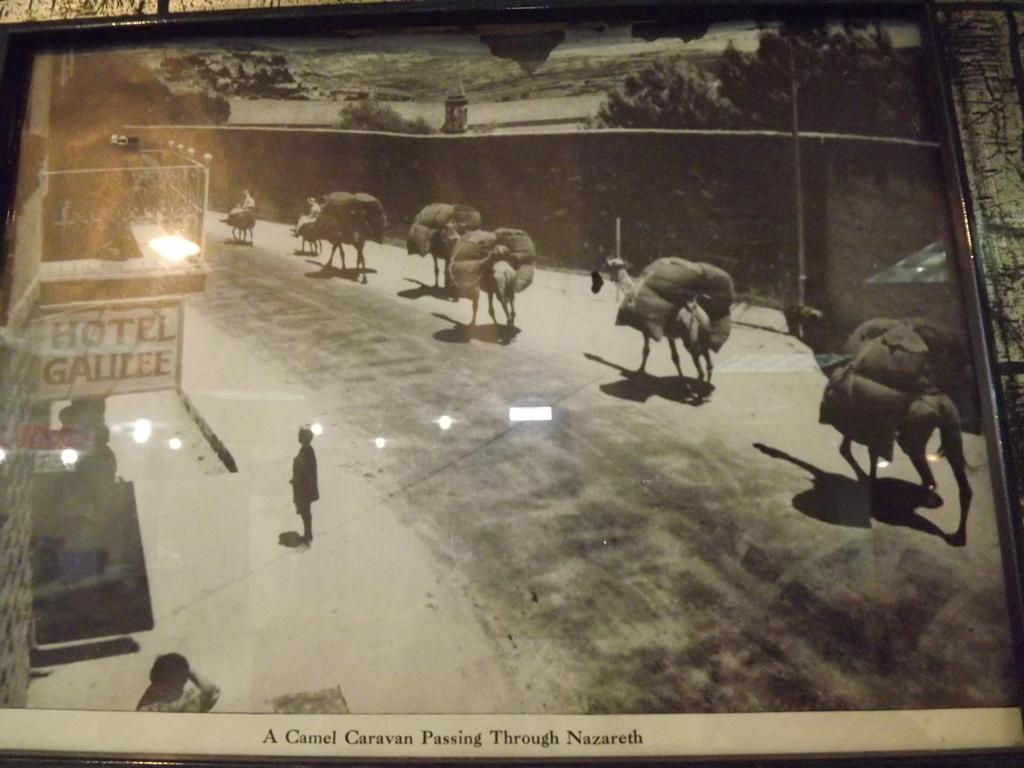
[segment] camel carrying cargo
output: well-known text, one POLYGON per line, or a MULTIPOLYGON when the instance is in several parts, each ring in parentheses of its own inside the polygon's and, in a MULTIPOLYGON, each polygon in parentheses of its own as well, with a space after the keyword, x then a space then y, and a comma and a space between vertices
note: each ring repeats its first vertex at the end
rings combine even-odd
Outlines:
POLYGON ((844 351, 852 356, 849 361, 832 371, 821 402, 819 422, 835 427, 843 436, 840 453, 857 475, 874 485, 880 458, 891 463, 896 443, 906 453, 920 476, 923 491, 929 495, 928 504, 939 505, 943 502, 935 493, 936 483, 927 452, 929 438, 938 429, 941 441, 941 453, 945 455, 957 483, 960 500, 960 523, 955 531, 944 536, 948 543, 959 546, 966 544, 966 522, 972 496, 963 449, 960 415, 946 389, 965 374, 965 356, 958 351, 963 345, 953 332, 922 320, 875 319, 863 324, 853 332, 844 351), (868 447, 869 461, 866 473, 854 459, 851 448, 852 441, 868 447))
POLYGON ((708 344, 711 351, 719 352, 731 333, 731 308, 734 297, 733 281, 727 272, 710 264, 689 261, 675 257, 659 258, 647 266, 636 280, 634 290, 620 307, 615 324, 632 327, 659 342, 666 332, 673 336, 672 327, 681 308, 694 299, 705 312, 710 323, 708 344))
POLYGON ((515 296, 527 288, 533 282, 536 249, 531 238, 523 230, 503 228, 490 232, 479 230, 467 233, 456 243, 448 269, 449 276, 459 295, 471 299, 473 307, 471 325, 475 325, 480 291, 485 291, 488 297, 488 311, 496 326, 497 322, 492 302, 496 296, 506 315, 507 320, 502 338, 504 343, 510 342, 515 335, 515 296))
POLYGON ((434 258, 435 287, 439 287, 439 278, 443 268, 445 279, 445 288, 449 288, 448 275, 448 264, 459 237, 466 233, 480 229, 482 221, 480 213, 470 206, 444 203, 431 203, 422 209, 411 226, 407 239, 407 253, 423 256, 430 255, 434 258))
POLYGON ((296 232, 303 240, 313 242, 326 239, 332 247, 329 259, 325 266, 331 266, 336 252, 340 255, 343 269, 347 269, 343 244, 351 244, 356 250, 356 269, 360 271, 360 281, 366 283, 366 268, 363 248, 367 240, 383 242, 387 221, 383 206, 377 198, 365 193, 335 192, 327 195, 316 218, 303 224, 296 232))

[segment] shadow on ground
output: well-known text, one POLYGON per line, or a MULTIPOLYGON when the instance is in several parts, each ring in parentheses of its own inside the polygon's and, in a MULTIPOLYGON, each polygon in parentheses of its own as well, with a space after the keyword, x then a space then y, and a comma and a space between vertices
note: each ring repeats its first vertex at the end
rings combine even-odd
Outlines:
POLYGON ((415 300, 426 297, 433 298, 444 301, 456 301, 458 300, 451 289, 437 286, 432 286, 415 279, 406 277, 405 281, 415 284, 416 287, 407 289, 397 292, 398 296, 406 299, 415 300))
POLYGON ((251 241, 245 240, 245 241, 232 238, 227 238, 223 240, 223 244, 234 245, 239 245, 252 246, 255 244, 251 241))
POLYGON ((632 370, 593 354, 583 353, 586 359, 603 364, 618 371, 622 377, 619 381, 600 385, 600 390, 610 396, 641 403, 646 402, 651 396, 657 396, 670 401, 693 406, 703 405, 715 388, 711 383, 684 376, 657 376, 632 370))
POLYGON ((287 531, 279 534, 279 545, 289 548, 296 549, 302 547, 305 543, 302 534, 295 531, 287 531))
POLYGON ((432 313, 434 317, 450 323, 452 327, 439 330, 432 335, 434 339, 447 343, 467 343, 471 341, 499 344, 508 344, 520 332, 520 328, 514 328, 510 337, 507 326, 503 324, 471 325, 466 325, 444 314, 438 313, 432 313))
POLYGON ((306 273, 306 278, 319 279, 326 279, 339 278, 349 280, 355 282, 366 282, 368 274, 376 274, 378 270, 366 268, 339 268, 332 265, 325 265, 312 259, 306 259, 307 263, 319 267, 318 271, 306 273))
POLYGON ((949 537, 939 527, 916 511, 921 508, 935 508, 942 505, 942 499, 934 492, 920 485, 893 478, 877 479, 872 490, 867 482, 828 472, 784 452, 756 442, 753 446, 767 456, 787 461, 811 474, 813 482, 812 488, 794 495, 792 503, 794 508, 811 518, 830 524, 848 527, 871 528, 872 520, 888 525, 906 527, 941 538, 948 543, 949 537))

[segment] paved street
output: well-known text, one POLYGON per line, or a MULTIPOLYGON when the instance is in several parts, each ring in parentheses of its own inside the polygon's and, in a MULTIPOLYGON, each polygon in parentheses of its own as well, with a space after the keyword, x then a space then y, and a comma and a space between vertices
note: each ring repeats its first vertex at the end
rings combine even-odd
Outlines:
MULTIPOLYGON (((838 433, 816 422, 824 379, 804 345, 779 332, 740 323, 718 357, 712 393, 678 381, 664 343, 653 346, 647 378, 627 375, 640 362, 641 336, 615 325, 615 286, 594 297, 588 276, 542 270, 517 303, 519 335, 502 345, 481 301, 477 329, 468 331, 469 301, 450 302, 434 294, 432 262, 390 245, 367 244, 368 284, 299 254, 286 226, 258 222, 254 247, 231 243, 229 230, 213 216, 206 241, 212 273, 206 292, 187 304, 184 389, 237 461, 238 474, 169 466, 156 453, 133 469, 157 625, 134 656, 62 667, 31 685, 30 706, 133 708, 154 654, 179 649, 225 690, 217 710, 266 711, 277 697, 339 686, 352 712, 653 712, 934 707, 1008 704, 1009 657, 996 533, 981 438, 965 434, 975 498, 966 549, 951 549, 937 534, 957 527, 956 488, 945 461, 934 465, 945 506, 913 511, 915 472, 903 455, 881 473, 890 500, 871 516, 865 495, 838 454, 838 433), (322 498, 314 507, 315 541, 309 550, 288 546, 288 532, 301 530, 287 484, 299 424, 315 421, 325 428, 316 441, 322 498), (509 424, 511 405, 551 405, 552 422, 509 424)), ((756 326, 778 325, 773 313, 751 310, 745 318, 756 326)))

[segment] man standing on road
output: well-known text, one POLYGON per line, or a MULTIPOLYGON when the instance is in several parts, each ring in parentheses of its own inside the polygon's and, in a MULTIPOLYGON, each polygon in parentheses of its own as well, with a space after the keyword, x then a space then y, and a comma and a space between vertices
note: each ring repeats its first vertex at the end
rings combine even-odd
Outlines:
POLYGON ((300 448, 293 460, 293 466, 291 482, 293 489, 293 499, 296 509, 296 513, 302 518, 304 529, 303 541, 308 544, 312 542, 311 513, 311 504, 319 499, 316 457, 312 447, 313 433, 308 427, 301 427, 298 433, 300 448))

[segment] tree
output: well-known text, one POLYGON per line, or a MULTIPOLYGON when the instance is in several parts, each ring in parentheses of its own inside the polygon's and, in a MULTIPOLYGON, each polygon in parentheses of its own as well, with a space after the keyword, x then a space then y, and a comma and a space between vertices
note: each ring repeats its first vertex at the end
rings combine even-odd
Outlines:
POLYGON ((434 133, 434 129, 422 118, 410 119, 404 117, 391 106, 374 98, 370 98, 349 104, 340 113, 339 128, 351 130, 417 134, 427 134, 434 133))
POLYGON ((925 97, 919 48, 895 49, 885 28, 878 26, 824 26, 763 28, 756 52, 745 52, 729 45, 712 71, 705 71, 679 61, 657 61, 625 79, 621 86, 611 91, 597 118, 607 127, 658 128, 754 128, 788 130, 792 127, 792 85, 796 82, 801 130, 911 137, 931 137, 932 125, 925 97))
POLYGON ((731 107, 718 96, 718 81, 714 77, 683 62, 661 60, 654 62, 638 72, 627 76, 621 86, 612 90, 598 112, 598 125, 605 127, 643 128, 697 128, 716 127, 723 122, 731 107))
POLYGON ((725 52, 719 72, 722 96, 733 105, 743 127, 790 130, 792 122, 792 84, 797 85, 800 130, 908 137, 931 137, 933 131, 925 94, 919 48, 896 49, 883 26, 820 26, 814 27, 786 27, 762 30, 756 52, 744 53, 730 45, 725 52))

